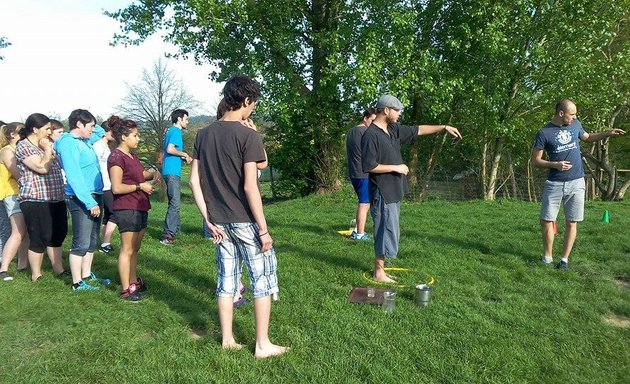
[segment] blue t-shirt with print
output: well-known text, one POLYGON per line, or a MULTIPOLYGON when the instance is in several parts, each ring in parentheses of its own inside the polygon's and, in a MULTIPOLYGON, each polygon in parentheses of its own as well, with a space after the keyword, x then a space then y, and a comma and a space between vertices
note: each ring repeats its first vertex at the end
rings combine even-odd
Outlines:
POLYGON ((579 140, 585 133, 584 129, 579 121, 576 118, 569 126, 558 126, 550 122, 537 133, 534 145, 535 149, 543 149, 547 154, 549 161, 569 161, 572 165, 571 170, 563 171, 554 168, 550 168, 548 180, 553 181, 570 181, 584 177, 583 165, 580 150, 580 144, 579 140))
POLYGON ((167 152, 167 148, 169 144, 174 145, 176 150, 183 151, 183 137, 181 128, 174 126, 172 126, 167 132, 165 137, 163 151, 164 149, 164 155, 162 169, 162 175, 168 175, 181 176, 182 160, 180 156, 172 155, 167 152))

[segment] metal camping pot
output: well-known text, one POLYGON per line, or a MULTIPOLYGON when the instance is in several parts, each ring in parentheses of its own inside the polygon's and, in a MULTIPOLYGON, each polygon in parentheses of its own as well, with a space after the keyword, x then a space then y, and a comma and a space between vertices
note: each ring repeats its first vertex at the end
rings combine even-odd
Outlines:
POLYGON ((421 307, 425 307, 429 305, 431 301, 432 288, 433 287, 425 284, 421 284, 416 286, 416 290, 415 299, 416 305, 421 307))

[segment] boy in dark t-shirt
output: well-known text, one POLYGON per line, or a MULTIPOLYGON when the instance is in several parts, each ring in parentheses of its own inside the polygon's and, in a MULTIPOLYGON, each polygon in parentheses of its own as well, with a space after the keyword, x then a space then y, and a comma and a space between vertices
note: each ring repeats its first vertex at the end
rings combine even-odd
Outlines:
POLYGON ((543 240, 543 250, 542 263, 547 264, 553 263, 552 253, 553 249, 554 233, 553 223, 555 222, 561 203, 564 207, 565 221, 565 230, 563 250, 560 262, 555 266, 559 269, 567 269, 569 256, 577 235, 577 223, 583 220, 584 210, 585 188, 584 174, 581 156, 579 139, 588 142, 600 141, 610 136, 625 134, 622 129, 615 129, 605 132, 590 134, 585 131, 577 118, 577 108, 571 100, 564 99, 556 104, 556 111, 552 120, 537 133, 531 157, 532 165, 538 167, 551 169, 543 191, 540 221, 543 240), (543 152, 547 152, 548 160, 543 160, 543 152))
POLYGON ((255 357, 264 358, 284 354, 289 348, 272 344, 268 337, 268 330, 271 307, 271 296, 279 292, 277 277, 277 261, 264 214, 258 182, 257 164, 267 161, 260 133, 241 123, 249 118, 260 95, 258 85, 247 76, 235 76, 226 82, 223 92, 227 109, 221 121, 217 121, 198 132, 194 148, 190 184, 196 204, 202 215, 216 245, 216 260, 218 271, 218 279, 216 292, 222 336, 222 348, 227 349, 239 349, 243 346, 237 343, 232 330, 233 314, 233 299, 238 293, 240 283, 242 262, 246 263, 254 297, 256 336, 255 357))

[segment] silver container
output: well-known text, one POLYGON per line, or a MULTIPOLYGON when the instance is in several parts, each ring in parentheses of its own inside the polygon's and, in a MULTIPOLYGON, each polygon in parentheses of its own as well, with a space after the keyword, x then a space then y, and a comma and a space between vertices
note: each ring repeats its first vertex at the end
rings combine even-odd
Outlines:
POLYGON ((432 286, 422 284, 416 286, 416 290, 415 299, 416 305, 421 307, 425 307, 429 305, 431 301, 432 290, 432 286))

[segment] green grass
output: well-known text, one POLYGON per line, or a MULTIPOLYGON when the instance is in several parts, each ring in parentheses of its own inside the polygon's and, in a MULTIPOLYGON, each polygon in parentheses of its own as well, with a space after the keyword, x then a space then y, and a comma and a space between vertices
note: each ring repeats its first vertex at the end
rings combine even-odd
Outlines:
MULTIPOLYGON (((47 264, 45 280, 32 284, 26 275, 18 275, 13 282, 0 284, 0 366, 0 382, 49 383, 297 383, 624 383, 630 376, 630 329, 607 324, 605 317, 630 318, 630 292, 615 282, 630 282, 630 203, 588 202, 568 273, 540 265, 539 204, 499 201, 402 203, 400 256, 393 266, 411 269, 398 274, 402 285, 415 285, 434 275, 433 304, 424 310, 414 306, 412 288, 397 288, 396 310, 388 315, 375 306, 347 303, 351 287, 369 285, 362 275, 371 269, 373 261, 372 243, 351 242, 335 233, 348 227, 354 213, 354 198, 348 188, 338 195, 309 197, 268 205, 265 209, 279 260, 280 301, 273 304, 270 334, 274 342, 293 347, 287 355, 263 361, 254 360, 252 351, 254 341, 253 310, 250 305, 235 312, 235 334, 248 348, 241 351, 221 352, 215 297, 216 277, 213 246, 200 236, 201 219, 194 205, 182 206, 182 234, 172 248, 158 244, 166 205, 154 202, 148 230, 140 253, 139 270, 151 289, 138 305, 120 301, 116 287, 93 293, 72 293, 67 282, 52 277, 47 264), (600 222, 603 210, 610 210, 611 224, 600 222)), ((117 281, 116 256, 97 254, 94 270, 117 281)), ((555 249, 558 255, 562 241, 558 236, 555 249)))

